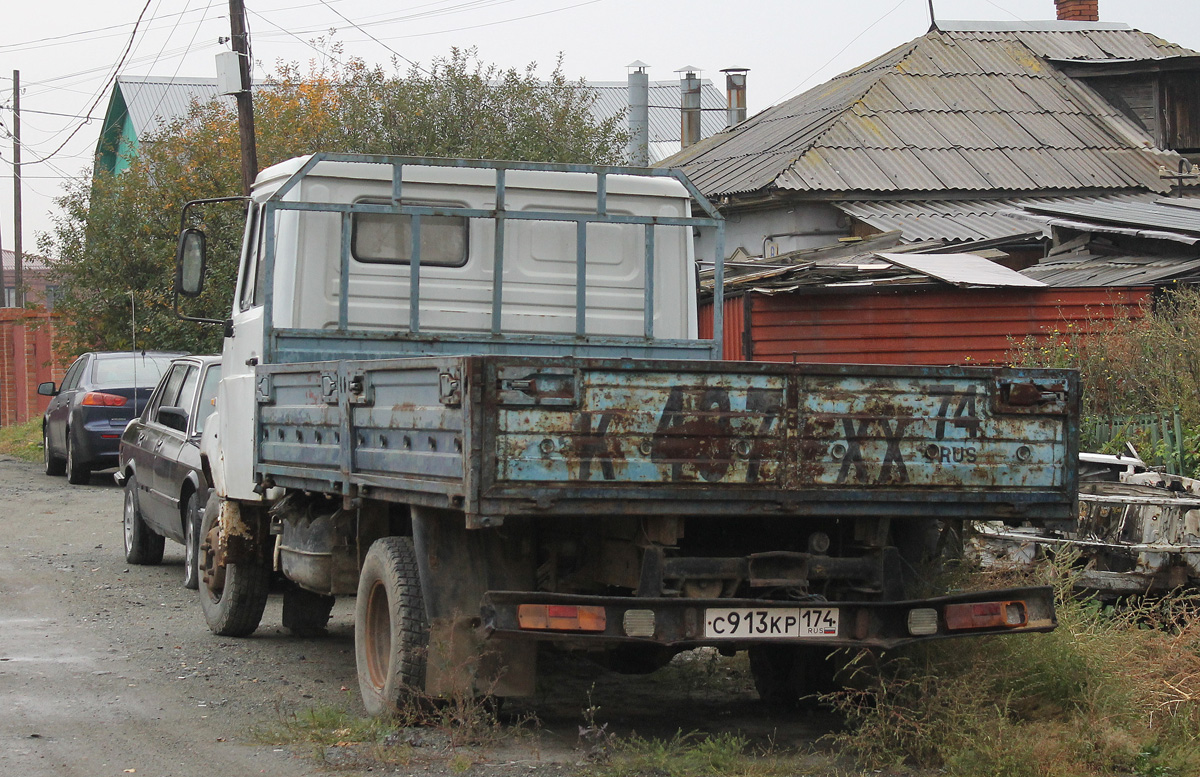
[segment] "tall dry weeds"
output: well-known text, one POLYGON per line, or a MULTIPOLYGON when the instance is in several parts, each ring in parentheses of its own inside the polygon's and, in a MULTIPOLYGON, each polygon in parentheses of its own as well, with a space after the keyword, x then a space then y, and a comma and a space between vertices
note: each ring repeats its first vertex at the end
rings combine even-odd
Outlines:
POLYGON ((1200 772, 1200 625, 1195 621, 1200 602, 1195 594, 1178 593, 1162 599, 1115 607, 1070 597, 1070 565, 1062 563, 1043 568, 1058 590, 1059 629, 1051 633, 946 641, 903 651, 884 662, 868 687, 832 694, 828 700, 847 717, 848 729, 831 737, 835 745, 877 768, 899 765, 943 769, 955 775, 1073 776, 1110 774, 1191 775, 1200 772))

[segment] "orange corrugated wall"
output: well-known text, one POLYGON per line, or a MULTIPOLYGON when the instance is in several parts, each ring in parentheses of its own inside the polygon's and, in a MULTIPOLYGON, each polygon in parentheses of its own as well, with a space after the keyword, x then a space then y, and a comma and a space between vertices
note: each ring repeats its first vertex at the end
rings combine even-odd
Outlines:
MULTIPOLYGON (((1121 309, 1136 317, 1153 292, 1150 287, 1128 288, 964 289, 880 293, 752 294, 725 300, 726 359, 835 363, 930 364, 1003 364, 1011 348, 1011 340, 1108 325, 1121 309), (751 306, 749 337, 745 337, 745 305, 751 306), (750 340, 750 354, 743 346, 744 339, 750 340)), ((712 332, 711 303, 701 307, 700 330, 703 337, 712 332)))

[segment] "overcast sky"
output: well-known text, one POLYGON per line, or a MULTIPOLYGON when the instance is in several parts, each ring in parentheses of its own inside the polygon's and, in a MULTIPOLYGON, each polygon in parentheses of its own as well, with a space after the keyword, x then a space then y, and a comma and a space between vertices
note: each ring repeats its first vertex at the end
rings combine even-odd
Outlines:
MULTIPOLYGON (((928 0, 744 0, 740 2, 657 0, 247 0, 256 78, 272 73, 278 61, 305 63, 320 55, 310 42, 331 33, 348 55, 386 64, 396 55, 423 64, 455 47, 477 47, 482 61, 520 68, 534 61, 546 75, 561 51, 565 74, 597 81, 622 81, 633 60, 648 62, 651 80, 672 80, 681 66, 694 65, 723 88, 722 68, 747 66, 749 111, 755 113, 926 32, 929 26, 928 0)), ((24 249, 35 251, 37 233, 51 228, 50 213, 64 177, 77 176, 89 169, 114 74, 195 77, 214 77, 214 54, 226 49, 217 39, 229 35, 228 0, 53 0, 7 3, 0 38, 0 239, 7 250, 13 245, 12 70, 21 71, 24 249)), ((1124 23, 1200 51, 1200 13, 1190 0, 1100 0, 1101 21, 1124 23)), ((934 0, 936 16, 944 20, 1028 21, 1054 19, 1054 0, 934 0)))

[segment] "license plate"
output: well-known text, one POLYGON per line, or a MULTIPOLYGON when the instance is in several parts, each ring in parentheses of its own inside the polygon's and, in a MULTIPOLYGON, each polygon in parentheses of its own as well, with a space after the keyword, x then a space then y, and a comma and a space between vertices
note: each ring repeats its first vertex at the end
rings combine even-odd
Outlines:
POLYGON ((824 638, 837 637, 839 630, 839 612, 837 608, 820 608, 810 607, 800 608, 765 607, 761 608, 709 608, 705 610, 705 637, 711 639, 761 639, 806 637, 811 638, 824 638))

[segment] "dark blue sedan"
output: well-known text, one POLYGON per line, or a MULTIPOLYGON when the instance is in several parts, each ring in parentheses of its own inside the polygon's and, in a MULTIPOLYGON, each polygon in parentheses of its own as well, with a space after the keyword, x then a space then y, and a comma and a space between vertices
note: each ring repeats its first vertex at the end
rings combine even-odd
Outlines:
POLYGON ((48 382, 38 385, 38 393, 53 397, 43 417, 44 464, 47 475, 66 475, 71 484, 89 483, 91 471, 117 466, 120 436, 128 422, 141 412, 164 371, 176 353, 154 352, 90 352, 82 355, 69 367, 60 386, 48 382))

